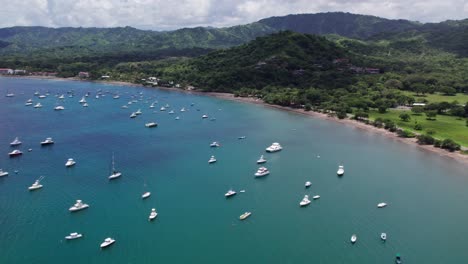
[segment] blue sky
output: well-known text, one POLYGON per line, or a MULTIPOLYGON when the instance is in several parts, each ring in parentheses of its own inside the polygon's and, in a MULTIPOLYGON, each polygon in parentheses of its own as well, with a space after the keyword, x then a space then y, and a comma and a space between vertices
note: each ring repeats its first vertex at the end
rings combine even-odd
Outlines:
POLYGON ((468 0, 361 0, 255 0, 173 0, 169 1, 163 0, 28 0, 22 1, 0 0, 0 17, 1 15, 0 27, 20 26, 79 27, 105 27, 128 26, 146 29, 161 30, 170 30, 185 27, 207 26, 222 27, 250 23, 266 17, 302 13, 313 13, 333 11, 340 11, 377 16, 394 19, 406 19, 424 22, 437 22, 450 19, 461 19, 468 18, 468 0))

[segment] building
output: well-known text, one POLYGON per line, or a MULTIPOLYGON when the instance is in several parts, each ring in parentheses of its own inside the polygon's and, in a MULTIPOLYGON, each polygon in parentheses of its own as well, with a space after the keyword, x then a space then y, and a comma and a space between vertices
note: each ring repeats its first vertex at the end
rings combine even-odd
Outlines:
POLYGON ((26 70, 16 69, 15 69, 13 73, 13 74, 18 75, 24 75, 28 72, 26 70))
POLYGON ((78 77, 81 78, 89 78, 90 76, 89 72, 79 72, 78 77))
POLYGON ((13 69, 5 68, 0 68, 0 74, 4 75, 13 74, 14 74, 14 70, 13 69))

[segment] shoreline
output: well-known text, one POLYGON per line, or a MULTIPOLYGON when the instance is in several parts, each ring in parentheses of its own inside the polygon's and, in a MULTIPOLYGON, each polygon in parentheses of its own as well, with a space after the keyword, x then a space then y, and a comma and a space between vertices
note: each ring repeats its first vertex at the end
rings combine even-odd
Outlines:
MULTIPOLYGON (((163 87, 149 87, 161 90, 181 92, 183 93, 209 96, 220 99, 244 103, 256 104, 271 108, 294 113, 304 115, 311 117, 334 122, 354 127, 369 133, 374 133, 382 135, 386 137, 409 145, 418 147, 419 149, 435 153, 442 157, 453 159, 468 166, 468 155, 461 154, 460 152, 450 152, 446 150, 429 145, 419 145, 416 138, 403 138, 398 136, 394 133, 381 128, 379 128, 350 119, 339 119, 335 117, 331 117, 326 114, 312 111, 305 111, 302 109, 296 109, 288 107, 268 104, 259 99, 248 97, 235 97, 234 94, 229 93, 209 92, 203 92, 194 90, 190 91, 177 88, 163 87)), ((85 80, 73 77, 71 78, 65 78, 49 76, 19 76, 17 78, 47 79, 51 80, 74 81, 89 82, 122 86, 143 87, 148 87, 143 85, 128 82, 120 81, 94 80, 85 80)))

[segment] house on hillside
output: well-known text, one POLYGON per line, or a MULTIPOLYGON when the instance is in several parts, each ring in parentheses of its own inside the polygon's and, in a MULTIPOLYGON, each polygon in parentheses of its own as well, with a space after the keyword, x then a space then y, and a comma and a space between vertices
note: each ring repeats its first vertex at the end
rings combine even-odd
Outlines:
POLYGON ((81 78, 89 78, 90 76, 89 72, 79 72, 78 77, 81 78))
POLYGON ((14 73, 13 69, 5 68, 0 68, 0 74, 5 75, 10 75, 14 73))

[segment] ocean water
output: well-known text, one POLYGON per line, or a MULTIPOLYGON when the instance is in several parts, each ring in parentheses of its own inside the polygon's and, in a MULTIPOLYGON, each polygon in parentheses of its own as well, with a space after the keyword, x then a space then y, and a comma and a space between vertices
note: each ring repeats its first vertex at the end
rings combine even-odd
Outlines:
POLYGON ((131 87, 68 81, 0 78, 0 167, 9 172, 9 176, 0 178, 0 263, 283 263, 394 263, 394 255, 400 252, 405 263, 468 263, 466 245, 468 214, 468 176, 465 165, 390 139, 348 126, 258 106, 187 94, 140 87, 131 87), (258 180, 253 175, 258 167, 256 161, 263 153, 268 160, 269 175, 258 180), (17 135, 23 143, 19 148, 25 153, 21 157, 9 158, 7 153, 14 149, 8 145, 17 135), (121 178, 109 182, 112 152, 115 157, 116 168, 124 173, 121 178), (67 210, 79 198, 91 207, 73 214, 67 210), (300 208, 299 203, 305 194, 322 196, 304 208, 300 208), (284 148, 281 152, 268 154, 263 150, 273 142, 280 142, 284 148), (115 237, 116 243, 104 251, 98 246, 106 237, 115 237), (44 176, 42 189, 32 192, 27 189, 40 176, 44 176), (71 232, 81 232, 84 238, 68 241, 63 238, 71 232), (53 146, 41 147, 39 142, 50 136, 56 141, 53 146), (223 196, 230 189, 247 191, 228 199, 223 196), (29 98, 44 105, 39 109, 24 105, 29 98), (84 108, 78 102, 87 91, 91 94, 87 99, 89 107, 84 108), (151 208, 156 208, 159 214, 153 222, 147 221, 151 208), (67 158, 74 158, 78 164, 71 168, 64 168, 67 158), (345 165, 345 175, 337 178, 336 171, 339 164, 345 165), (241 222, 238 218, 244 211, 252 211, 252 216, 241 222), (39 99, 33 95, 35 91, 50 94, 46 99, 39 99), (128 115, 140 108, 143 114, 131 120, 128 115), (159 123, 157 128, 146 128, 144 124, 151 121, 159 123), (211 141, 220 141, 221 148, 209 148, 211 141), (141 193, 151 191, 151 198, 142 201, 141 193), (357 234, 359 240, 354 245, 350 243, 351 234, 357 234), (67 108, 61 112, 52 110, 58 103, 67 108), (214 154, 219 162, 209 165, 207 161, 214 154), (172 106, 165 113, 158 110, 166 103, 172 106), (380 241, 380 232, 387 232, 387 242, 380 241), (380 210, 375 206, 383 201, 390 205, 380 210), (156 99, 158 103, 152 110, 148 106, 156 99), (309 189, 303 188, 306 181, 313 182, 309 189), (7 92, 15 92, 15 97, 4 97, 7 92), (95 99, 98 90, 105 96, 95 99), (59 94, 65 94, 65 100, 57 99, 59 94), (69 98, 67 92, 73 91, 75 97, 69 98), (208 119, 201 119, 202 114, 210 115, 208 119), (118 92, 120 99, 111 98, 118 92), (179 112, 183 106, 189 111, 179 112), (139 102, 128 105, 132 99, 139 102))

